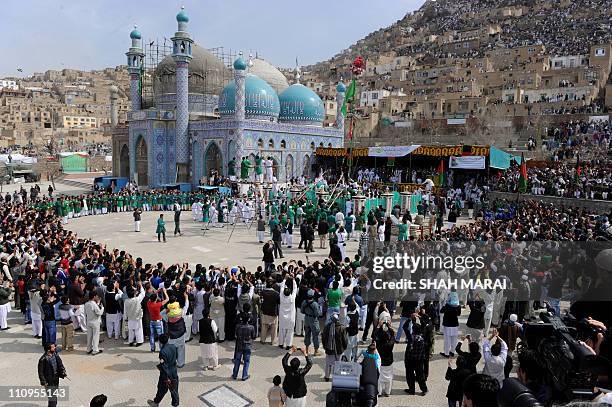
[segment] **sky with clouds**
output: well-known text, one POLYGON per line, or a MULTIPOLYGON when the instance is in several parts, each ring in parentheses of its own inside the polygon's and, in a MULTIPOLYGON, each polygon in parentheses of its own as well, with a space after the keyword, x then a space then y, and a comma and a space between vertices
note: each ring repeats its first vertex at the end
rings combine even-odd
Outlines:
POLYGON ((296 56, 301 66, 327 59, 371 32, 391 24, 422 5, 423 0, 312 0, 308 1, 272 0, 1 0, 2 20, 0 27, 0 76, 23 76, 49 69, 97 69, 125 64, 125 53, 130 46, 129 33, 136 23, 146 42, 171 37, 176 30, 175 16, 183 4, 190 19, 189 30, 193 39, 205 48, 221 46, 234 50, 254 51, 276 66, 294 67, 296 56))

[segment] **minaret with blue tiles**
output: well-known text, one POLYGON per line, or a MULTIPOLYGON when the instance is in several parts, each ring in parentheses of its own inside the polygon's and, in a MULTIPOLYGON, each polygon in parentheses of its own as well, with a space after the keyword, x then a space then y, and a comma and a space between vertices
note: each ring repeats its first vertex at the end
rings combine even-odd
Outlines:
POLYGON ((141 110, 140 78, 142 72, 144 59, 144 54, 141 43, 141 34, 138 30, 136 25, 130 35, 131 41, 132 43, 130 48, 126 54, 127 58, 127 68, 130 75, 130 95, 133 111, 137 111, 141 110))
POLYGON ((193 41, 187 31, 189 19, 183 7, 176 17, 178 25, 178 29, 171 41, 173 42, 173 51, 172 56, 176 64, 176 109, 175 113, 176 121, 176 146, 177 182, 189 182, 189 171, 188 167, 189 159, 189 139, 188 135, 189 115, 189 106, 188 67, 192 57, 192 47, 193 41))
POLYGON ((340 130, 344 130, 344 115, 342 111, 346 90, 346 87, 343 82, 341 77, 340 81, 336 87, 336 98, 337 106, 335 122, 335 127, 340 130))
POLYGON ((236 150, 236 162, 240 163, 245 154, 244 150, 242 130, 244 126, 245 114, 245 87, 248 64, 243 58, 241 52, 239 56, 233 63, 234 71, 234 76, 236 85, 235 100, 235 111, 234 116, 238 124, 234 139, 236 150))

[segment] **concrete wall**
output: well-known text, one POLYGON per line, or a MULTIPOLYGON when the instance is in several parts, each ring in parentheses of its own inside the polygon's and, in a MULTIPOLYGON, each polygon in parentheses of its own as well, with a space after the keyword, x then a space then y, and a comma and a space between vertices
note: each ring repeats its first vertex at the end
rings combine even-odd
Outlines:
MULTIPOLYGON (((601 213, 608 212, 612 209, 612 201, 581 199, 562 198, 558 197, 526 194, 519 194, 519 201, 536 200, 543 202, 552 204, 556 206, 569 206, 583 208, 593 212, 601 213)), ((500 199, 505 199, 509 201, 516 201, 517 197, 517 193, 501 192, 490 192, 489 196, 491 200, 500 199)))

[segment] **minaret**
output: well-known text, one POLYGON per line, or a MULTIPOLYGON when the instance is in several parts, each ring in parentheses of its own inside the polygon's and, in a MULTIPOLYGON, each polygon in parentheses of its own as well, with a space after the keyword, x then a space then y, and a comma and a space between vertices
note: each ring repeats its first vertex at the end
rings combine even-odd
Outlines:
POLYGON ((295 83, 298 84, 300 83, 301 75, 301 71, 299 67, 299 66, 296 65, 296 67, 294 71, 294 75, 295 83))
POLYGON ((236 161, 239 164, 245 155, 242 136, 245 117, 245 86, 248 64, 242 57, 242 51, 236 60, 235 60, 233 65, 234 69, 234 75, 236 87, 235 96, 235 112, 234 116, 237 123, 237 128, 235 133, 236 161))
POLYGON ((130 75, 130 95, 133 111, 137 111, 141 110, 140 78, 143 66, 144 54, 141 44, 141 33, 137 30, 137 26, 134 26, 134 30, 130 34, 132 44, 129 50, 126 54, 127 60, 128 71, 130 75))
POLYGON ((336 96, 337 108, 336 112, 335 127, 340 130, 344 130, 344 115, 342 111, 345 96, 346 88, 341 77, 341 79, 336 88, 337 93, 336 96))
POLYGON ((192 47, 193 41, 190 37, 187 31, 187 27, 189 19, 182 7, 176 18, 178 25, 178 30, 171 39, 173 43, 173 51, 172 56, 176 64, 176 146, 177 182, 187 182, 189 177, 188 167, 189 157, 189 140, 188 135, 189 113, 189 105, 188 97, 189 93, 188 80, 188 67, 192 57, 192 47))
POLYGON ((110 112, 111 128, 117 127, 118 121, 118 108, 117 104, 118 96, 118 87, 112 84, 109 89, 110 95, 110 112))

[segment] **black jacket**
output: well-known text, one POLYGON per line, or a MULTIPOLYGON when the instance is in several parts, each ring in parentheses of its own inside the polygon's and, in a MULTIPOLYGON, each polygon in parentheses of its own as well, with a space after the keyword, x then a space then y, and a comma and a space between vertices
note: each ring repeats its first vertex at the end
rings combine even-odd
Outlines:
POLYGON ((262 261, 266 263, 274 263, 273 247, 270 245, 266 243, 263 247, 263 256, 262 261))
POLYGON ((321 220, 318 224, 318 234, 320 235, 324 235, 328 233, 329 229, 329 225, 327 221, 325 220, 321 220))
POLYGON ((329 257, 337 263, 341 263, 343 261, 342 254, 341 250, 337 244, 330 244, 330 250, 329 257))
POLYGON ((182 337, 186 332, 186 328, 185 323, 183 318, 179 318, 176 322, 168 322, 168 334, 170 339, 178 339, 182 337))
POLYGON ((41 385, 46 386, 46 385, 53 386, 53 385, 57 386, 60 378, 64 378, 67 376, 66 371, 60 356, 56 352, 54 355, 56 361, 57 367, 56 372, 54 372, 53 367, 51 363, 48 359, 46 353, 41 356, 38 362, 38 372, 39 378, 41 385))
POLYGON ((449 382, 447 391, 446 396, 449 400, 454 400, 459 401, 463 399, 463 382, 468 376, 472 374, 470 370, 462 368, 453 369, 450 367, 448 367, 445 377, 449 382))
POLYGON ((306 240, 307 239, 308 229, 308 225, 304 221, 300 226, 300 235, 302 240, 306 240))
POLYGON ((287 397, 298 398, 306 396, 307 392, 307 387, 304 377, 308 373, 312 366, 312 362, 309 356, 306 356, 306 365, 304 368, 300 368, 296 370, 291 369, 288 360, 290 356, 289 352, 283 357, 282 362, 283 368, 285 372, 285 376, 282 387, 287 397))
POLYGON ((389 366, 393 364, 393 350, 395 343, 395 337, 394 332, 390 330, 386 332, 381 328, 377 328, 373 334, 373 339, 376 340, 376 344, 379 355, 381 359, 381 366, 389 366))
POLYGON ((455 306, 444 305, 440 311, 443 315, 442 325, 446 327, 458 327, 459 325, 458 321, 458 317, 461 313, 461 307, 459 306, 453 307, 455 306))
POLYGON ((314 240, 314 229, 312 225, 308 225, 307 228, 306 238, 309 240, 314 240))
POLYGON ((276 242, 281 242, 282 240, 282 236, 281 232, 280 227, 277 227, 273 230, 272 235, 272 240, 276 242))
POLYGON ((475 329, 484 329, 485 325, 484 322, 485 306, 484 301, 480 300, 476 301, 471 301, 467 303, 470 309, 470 313, 468 317, 466 325, 470 328, 475 329))
POLYGON ((322 336, 322 343, 325 350, 326 355, 334 355, 338 356, 342 354, 346 349, 348 344, 348 337, 345 328, 340 323, 336 323, 330 322, 324 328, 322 336), (335 345, 333 349, 328 346, 329 338, 331 329, 335 329, 335 345))
POLYGON ((461 356, 467 360, 468 364, 468 369, 472 373, 476 373, 477 369, 476 367, 482 356, 480 352, 473 353, 464 351, 461 350, 462 344, 460 341, 456 346, 455 350, 457 355, 461 356))
POLYGON ((261 311, 263 315, 272 316, 278 316, 278 305, 280 302, 280 294, 275 290, 271 288, 266 288, 261 295, 261 311))
POLYGON ((200 335, 199 339, 199 343, 210 344, 216 342, 216 335, 212 328, 212 319, 208 318, 203 318, 198 322, 200 335))

